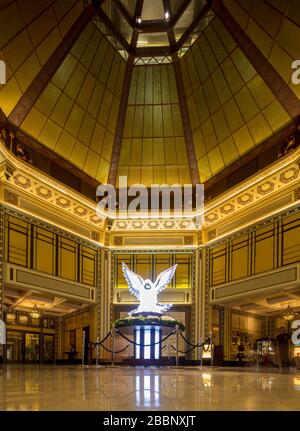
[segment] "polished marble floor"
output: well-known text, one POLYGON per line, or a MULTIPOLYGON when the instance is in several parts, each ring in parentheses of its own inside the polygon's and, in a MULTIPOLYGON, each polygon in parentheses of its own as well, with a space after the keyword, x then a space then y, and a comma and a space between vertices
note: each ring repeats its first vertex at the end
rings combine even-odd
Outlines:
POLYGON ((275 370, 239 369, 181 368, 137 368, 129 367, 61 366, 6 365, 0 367, 0 400, 0 410, 148 410, 251 410, 300 410, 300 371, 282 372, 275 370))

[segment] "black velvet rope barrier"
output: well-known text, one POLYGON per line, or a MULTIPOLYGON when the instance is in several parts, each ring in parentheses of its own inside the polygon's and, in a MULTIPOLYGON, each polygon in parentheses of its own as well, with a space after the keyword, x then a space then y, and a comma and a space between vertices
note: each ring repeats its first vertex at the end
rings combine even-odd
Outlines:
MULTIPOLYGON (((114 351, 114 354, 120 353, 126 350, 129 346, 129 343, 127 346, 122 349, 118 351, 114 351)), ((107 351, 111 353, 113 353, 113 352, 112 350, 105 347, 106 346, 101 345, 101 347, 102 347, 107 351)))
MULTIPOLYGON (((206 350, 204 346, 210 341, 210 338, 209 338, 202 343, 197 344, 195 345, 191 343, 189 343, 182 335, 182 338, 189 344, 194 346, 192 348, 185 351, 178 350, 179 353, 183 353, 184 354, 189 353, 195 349, 201 347, 203 347, 203 350, 206 352, 210 351, 209 350, 210 344, 209 342, 208 346, 206 350)), ((171 346, 176 352, 176 348, 172 345, 171 346)))
POLYGON ((203 346, 206 344, 210 341, 210 337, 202 343, 194 344, 190 342, 187 338, 182 335, 182 333, 180 333, 180 335, 186 343, 190 345, 191 346, 196 347, 194 348, 203 346))
MULTIPOLYGON (((106 341, 107 338, 111 335, 111 331, 109 331, 107 335, 100 341, 99 342, 95 342, 95 343, 91 341, 89 341, 88 345, 92 345, 94 347, 89 349, 91 350, 94 350, 97 345, 102 345, 102 343, 106 341)), ((104 347, 103 345, 102 347, 104 347)))
MULTIPOLYGON (((177 352, 184 354, 189 353, 194 350, 198 347, 199 347, 201 346, 196 346, 194 347, 193 347, 190 349, 186 351, 177 350, 179 351, 177 352)), ((174 348, 172 349, 176 351, 176 349, 172 344, 171 347, 174 348)))
POLYGON ((148 347, 156 345, 161 343, 165 341, 172 335, 175 333, 175 330, 171 332, 164 338, 157 342, 149 344, 140 344, 133 341, 123 334, 117 330, 116 329, 116 333, 117 333, 129 342, 135 345, 143 347, 148 347))

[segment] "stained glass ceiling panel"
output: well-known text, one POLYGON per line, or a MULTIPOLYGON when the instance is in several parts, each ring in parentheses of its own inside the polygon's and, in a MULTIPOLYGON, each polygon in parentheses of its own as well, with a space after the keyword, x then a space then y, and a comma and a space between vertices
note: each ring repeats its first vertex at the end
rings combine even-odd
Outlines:
POLYGON ((121 2, 127 10, 131 16, 132 17, 134 16, 136 4, 136 0, 121 0, 121 2))
POLYGON ((198 15, 203 7, 206 3, 206 0, 192 0, 174 27, 174 31, 176 40, 178 40, 182 36, 186 29, 190 26, 193 21, 198 15))
POLYGON ((152 46, 150 47, 159 46, 167 46, 169 45, 167 33, 141 33, 138 38, 137 47, 145 47, 152 46))
POLYGON ((102 6, 103 10, 114 26, 122 35, 127 41, 129 44, 130 42, 132 33, 132 29, 123 16, 115 4, 112 0, 108 1, 105 1, 102 6))
POLYGON ((175 14, 179 9, 185 1, 186 0, 170 0, 170 4, 172 13, 175 14))
POLYGON ((163 20, 165 19, 164 12, 163 1, 161 0, 154 0, 148 1, 150 0, 145 0, 143 4, 143 7, 141 17, 142 21, 148 21, 163 20))

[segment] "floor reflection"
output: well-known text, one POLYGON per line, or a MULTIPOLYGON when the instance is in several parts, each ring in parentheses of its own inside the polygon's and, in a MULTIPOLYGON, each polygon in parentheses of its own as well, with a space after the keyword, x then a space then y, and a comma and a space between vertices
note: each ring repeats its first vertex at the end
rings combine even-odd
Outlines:
POLYGON ((282 373, 275 370, 270 371, 253 369, 246 370, 198 368, 157 368, 109 367, 53 366, 11 365, 0 367, 0 385, 2 389, 0 397, 0 410, 133 410, 137 409, 172 410, 300 410, 300 372, 282 373))
POLYGON ((152 406, 156 407, 160 405, 160 375, 135 375, 135 393, 136 405, 137 407, 142 406, 150 407, 152 406))

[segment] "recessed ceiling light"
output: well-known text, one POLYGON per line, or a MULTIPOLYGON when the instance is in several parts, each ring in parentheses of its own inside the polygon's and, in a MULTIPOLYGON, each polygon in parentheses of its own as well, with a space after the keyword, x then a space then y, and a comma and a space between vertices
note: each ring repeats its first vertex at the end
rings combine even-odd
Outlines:
POLYGON ((137 17, 136 21, 137 21, 138 24, 141 24, 142 20, 141 17, 137 17))
POLYGON ((165 13, 165 19, 168 20, 170 15, 169 16, 169 12, 167 10, 165 13))

